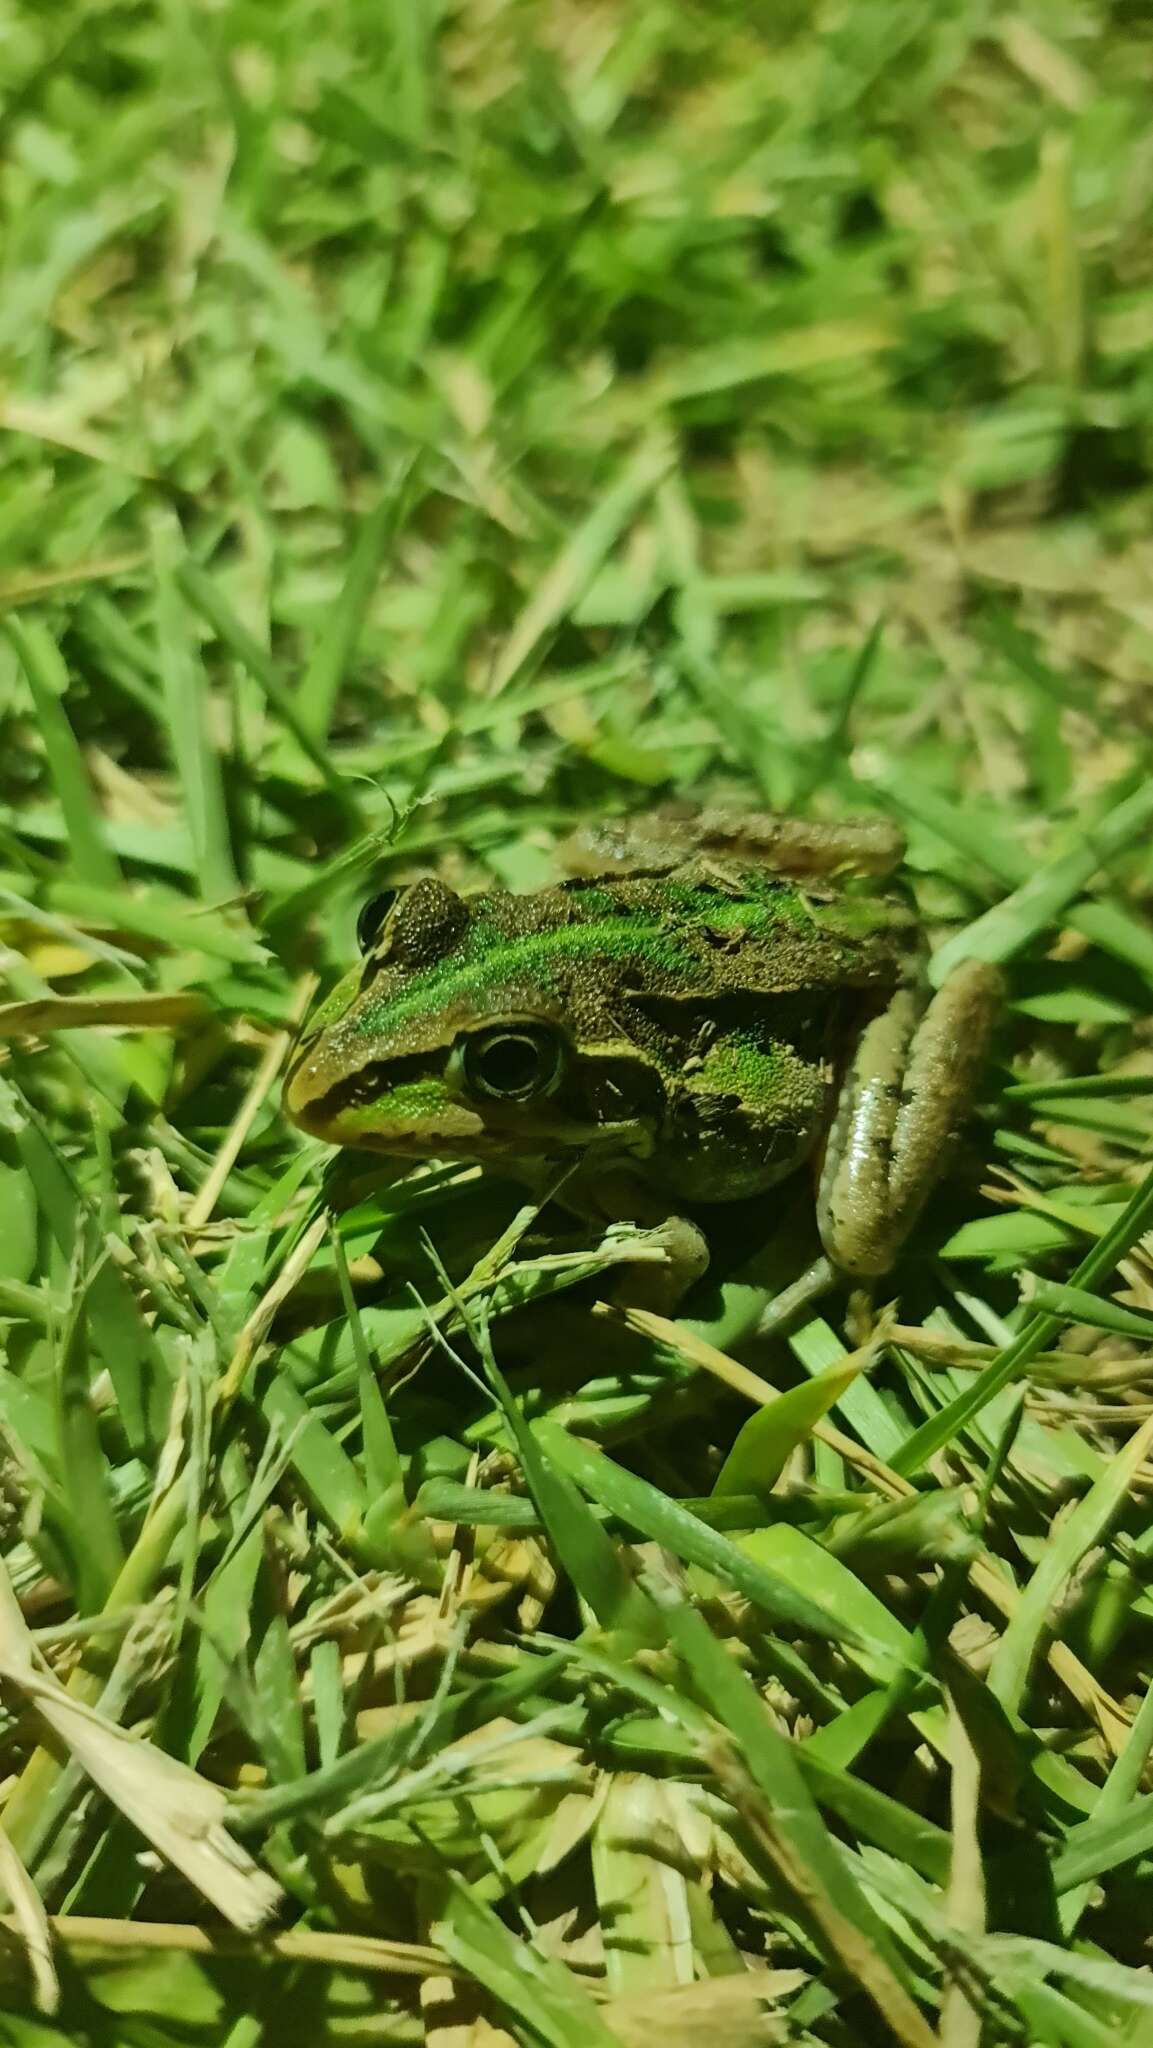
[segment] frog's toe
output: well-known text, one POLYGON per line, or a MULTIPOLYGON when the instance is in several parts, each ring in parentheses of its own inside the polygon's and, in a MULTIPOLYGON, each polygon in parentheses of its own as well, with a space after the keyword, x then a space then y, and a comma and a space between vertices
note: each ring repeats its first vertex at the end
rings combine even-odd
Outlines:
POLYGON ((630 1266, 613 1291, 613 1299, 622 1305, 645 1308, 659 1314, 672 1315, 689 1289, 705 1274, 709 1264, 709 1253, 705 1238, 697 1226, 684 1217, 672 1216, 644 1234, 646 1251, 653 1248, 665 1251, 664 1260, 651 1261, 648 1257, 630 1266))

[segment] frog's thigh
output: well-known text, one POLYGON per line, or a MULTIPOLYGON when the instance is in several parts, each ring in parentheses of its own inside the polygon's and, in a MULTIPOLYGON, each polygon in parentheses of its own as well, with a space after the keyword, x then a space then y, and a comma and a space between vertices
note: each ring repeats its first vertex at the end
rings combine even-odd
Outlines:
POLYGON ((834 875, 843 869, 881 877, 891 876, 900 864, 905 850, 904 834, 888 819, 881 817, 826 821, 800 820, 782 816, 765 819, 754 817, 748 837, 754 848, 759 846, 765 859, 792 874, 834 875), (771 839, 767 826, 772 825, 771 839))
POLYGON ((955 968, 922 1015, 913 992, 899 990, 884 1013, 865 1029, 842 1093, 826 1153, 818 1201, 819 1226, 826 1249, 840 1268, 865 1278, 889 1269, 941 1170, 948 1138, 970 1105, 986 1054, 1003 984, 996 968, 971 960, 955 968))

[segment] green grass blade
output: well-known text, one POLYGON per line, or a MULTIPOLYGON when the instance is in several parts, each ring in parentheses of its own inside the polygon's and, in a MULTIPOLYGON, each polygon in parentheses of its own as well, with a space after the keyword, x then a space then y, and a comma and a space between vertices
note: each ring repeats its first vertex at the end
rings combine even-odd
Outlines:
POLYGON ((640 505, 653 493, 673 462, 673 452, 666 438, 659 435, 642 442, 554 558, 518 617, 494 666, 489 685, 492 696, 505 691, 531 661, 545 640, 582 596, 640 505))
POLYGON ((62 1503, 67 1513, 73 1557, 78 1574, 78 1600, 83 1612, 98 1612, 123 1565, 124 1555, 96 1414, 92 1403, 86 1323, 91 1310, 88 1290, 80 1289, 76 1294, 60 1346, 56 1377, 58 1398, 58 1447, 62 1503))
POLYGON ((1048 930, 1095 875, 1128 848, 1139 842, 1153 820, 1153 785, 1147 784, 1129 792, 1072 850, 1037 870, 1003 901, 945 942, 934 955, 931 974, 938 987, 954 965, 968 957, 1003 963, 1028 946, 1040 934, 1048 930))
POLYGON ((851 1354, 848 1359, 825 1369, 811 1379, 781 1395, 751 1416, 739 1433, 717 1479, 715 1493, 769 1492, 793 1451, 810 1437, 814 1428, 872 1358, 851 1354))
POLYGON ((170 525, 159 519, 153 529, 154 558, 157 583, 157 634, 168 741, 184 801, 197 876, 202 893, 211 901, 223 901, 238 892, 238 878, 231 846, 219 751, 210 736, 208 694, 197 648, 192 641, 176 578, 180 544, 170 525))
POLYGON ((45 626, 8 617, 2 627, 18 656, 25 674, 59 801, 66 834, 76 870, 97 886, 115 890, 120 882, 117 858, 109 847, 83 759, 64 706, 69 680, 58 650, 45 626))
POLYGON ((414 462, 404 462, 384 487, 375 506, 362 523, 352 549, 346 578, 298 688, 296 703, 297 719, 321 745, 327 739, 341 686, 353 661, 387 551, 396 539, 409 514, 413 492, 414 462))
POLYGON ((334 767, 323 739, 313 731, 273 660, 238 617, 218 582, 196 563, 186 557, 176 569, 176 581, 185 598, 217 634, 259 686, 274 713, 328 786, 340 799, 352 822, 358 817, 357 793, 334 767))
POLYGON ((518 1451, 529 1490, 558 1555, 574 1587, 594 1613, 603 1628, 623 1631, 641 1644, 661 1641, 659 1620, 586 1503, 563 1463, 556 1458, 553 1437, 527 1425, 494 1356, 485 1330, 479 1333, 485 1368, 518 1451))
POLYGON ((1135 1431, 1123 1450, 1111 1459, 1105 1471, 1067 1518, 1050 1531, 1040 1562, 1024 1588, 992 1658, 986 1683, 1011 1713, 1020 1710, 1033 1660, 1061 1591, 1090 1547, 1102 1540, 1128 1498, 1134 1479, 1153 1444, 1152 1420, 1135 1431))
MULTIPOLYGON (((748 1681, 708 1631, 701 1617, 686 1604, 664 1604, 671 1634, 700 1697, 725 1730, 734 1747, 731 1795, 747 1773, 764 1801, 773 1835, 757 1830, 779 1875, 795 1893, 797 1906, 819 1937, 885 2015, 898 2042, 928 2048, 933 2038, 909 1998, 904 1970, 888 1935, 856 1883, 820 1816, 787 1738, 780 1734, 748 1681)), ((749 1829, 751 1808, 740 1808, 749 1829)))
POLYGON ((553 1461, 591 1497, 643 1535, 732 1584, 774 1620, 831 1641, 861 1642, 857 1629, 832 1617, 822 1606, 775 1573, 754 1563, 739 1547, 650 1484, 547 1420, 540 1422, 535 1433, 553 1461))
MULTIPOLYGON (((1044 1313, 1031 1318, 1003 1352, 957 1398, 913 1433, 892 1457, 894 1469, 909 1477, 958 1433, 1054 1339, 1060 1328, 1060 1318, 1044 1313)), ((1153 1224, 1153 1171, 1149 1172, 1120 1215, 1076 1269, 1070 1284, 1089 1291, 1108 1277, 1125 1253, 1153 1224)))
POLYGON ((1053 1883, 1058 1893, 1074 1889, 1124 1864, 1153 1852, 1153 1793, 1146 1793, 1135 1799, 1121 1813, 1091 1818, 1070 1829, 1051 1866, 1053 1883))
POLYGON ((504 2008, 516 2024, 529 2027, 534 2037, 554 2048, 622 2048, 618 2038, 603 2024, 589 1995, 561 1961, 543 1955, 536 1946, 514 1935, 464 1881, 449 1875, 446 1903, 432 1930, 439 1944, 457 1965, 469 1971, 504 2008))

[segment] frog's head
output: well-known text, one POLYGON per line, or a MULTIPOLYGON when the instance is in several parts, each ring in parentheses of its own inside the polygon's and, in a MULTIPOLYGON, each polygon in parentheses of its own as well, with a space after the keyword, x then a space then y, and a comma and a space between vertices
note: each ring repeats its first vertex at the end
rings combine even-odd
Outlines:
POLYGON ((373 899, 362 912, 357 933, 363 957, 308 1021, 295 1052, 283 1092, 286 1111, 301 1127, 333 1144, 402 1156, 491 1159, 552 1155, 598 1143, 632 1154, 647 1152, 665 1094, 658 1070, 634 1045, 605 1028, 595 989, 596 921, 558 891, 520 898, 501 891, 468 900, 430 878, 373 899))

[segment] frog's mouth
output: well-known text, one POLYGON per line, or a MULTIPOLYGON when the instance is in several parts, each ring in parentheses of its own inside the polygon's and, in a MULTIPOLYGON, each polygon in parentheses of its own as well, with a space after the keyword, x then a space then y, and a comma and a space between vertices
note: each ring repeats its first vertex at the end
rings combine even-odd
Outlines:
POLYGON ((333 1145, 416 1159, 474 1159, 482 1163, 551 1156, 563 1151, 602 1150, 636 1158, 647 1156, 654 1142, 651 1127, 637 1119, 590 1123, 555 1114, 538 1118, 484 1116, 442 1098, 440 1104, 422 1103, 418 1118, 403 1089, 384 1094, 371 1105, 331 1112, 323 1103, 295 1118, 300 1127, 333 1145))
MULTIPOLYGON (((416 1159, 447 1158, 504 1161, 594 1149, 632 1157, 646 1157, 653 1147, 653 1118, 636 1114, 618 1090, 580 1087, 573 1071, 567 1068, 555 1087, 541 1088, 528 1096, 512 1092, 471 1098, 459 1060, 418 1058, 369 1063, 313 1099, 294 1098, 291 1076, 286 1091, 286 1109, 300 1127, 331 1144, 416 1159)), ((505 1053, 505 1072, 510 1081, 516 1074, 513 1053, 505 1053)))

